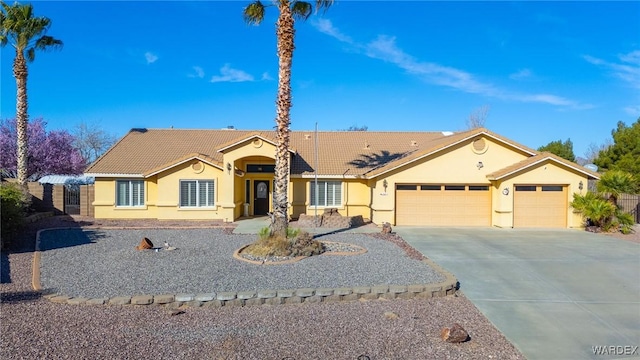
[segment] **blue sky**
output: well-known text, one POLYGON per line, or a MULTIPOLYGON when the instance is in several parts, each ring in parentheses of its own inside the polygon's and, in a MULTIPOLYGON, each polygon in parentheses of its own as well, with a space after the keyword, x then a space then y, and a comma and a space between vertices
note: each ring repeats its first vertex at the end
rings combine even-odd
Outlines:
MULTIPOLYGON (((297 23, 292 85, 293 91, 292 130, 311 130, 317 122, 320 130, 341 130, 353 125, 368 126, 370 131, 464 131, 469 115, 483 105, 490 108, 485 127, 534 149, 553 140, 572 138, 576 155, 582 156, 590 144, 603 144, 619 120, 631 125, 640 115, 640 2, 440 2, 338 1, 326 12, 297 23)), ((241 11, 250 1, 143 2, 33 1, 35 13, 53 20, 49 34, 64 41, 63 50, 36 54, 36 61, 29 65, 29 117, 43 117, 52 129, 71 129, 80 122, 96 123, 120 138, 132 127, 216 129, 232 125, 239 129, 270 129, 274 126, 277 71, 275 28, 277 9, 272 7, 260 27, 244 24, 241 11)), ((1 53, 1 118, 15 117, 15 80, 12 75, 13 48, 5 47, 1 53)))

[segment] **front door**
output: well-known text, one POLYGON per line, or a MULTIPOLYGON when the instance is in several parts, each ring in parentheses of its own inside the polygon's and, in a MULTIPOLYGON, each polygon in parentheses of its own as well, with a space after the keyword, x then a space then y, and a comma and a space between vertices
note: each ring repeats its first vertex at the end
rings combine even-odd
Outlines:
POLYGON ((255 193, 254 202, 254 215, 267 215, 269 208, 269 182, 262 180, 254 181, 254 195, 255 193))

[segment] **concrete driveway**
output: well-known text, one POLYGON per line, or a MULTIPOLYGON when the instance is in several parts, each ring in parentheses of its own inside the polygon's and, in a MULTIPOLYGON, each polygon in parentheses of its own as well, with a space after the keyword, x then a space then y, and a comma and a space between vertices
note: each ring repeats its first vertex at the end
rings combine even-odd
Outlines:
MULTIPOLYGON (((394 230, 416 249, 457 276, 463 292, 498 329, 529 359, 575 359, 640 358, 640 297, 640 244, 576 230, 528 230, 477 228, 435 228, 395 227, 394 230)), ((463 325, 465 319, 458 319, 463 325)))

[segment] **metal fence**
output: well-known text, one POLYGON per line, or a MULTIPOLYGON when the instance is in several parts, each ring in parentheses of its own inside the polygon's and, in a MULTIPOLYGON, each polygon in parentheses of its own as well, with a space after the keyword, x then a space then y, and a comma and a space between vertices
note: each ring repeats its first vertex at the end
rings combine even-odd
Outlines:
POLYGON ((619 206, 621 206, 624 211, 628 212, 634 216, 636 223, 640 223, 640 195, 622 194, 617 201, 619 206))

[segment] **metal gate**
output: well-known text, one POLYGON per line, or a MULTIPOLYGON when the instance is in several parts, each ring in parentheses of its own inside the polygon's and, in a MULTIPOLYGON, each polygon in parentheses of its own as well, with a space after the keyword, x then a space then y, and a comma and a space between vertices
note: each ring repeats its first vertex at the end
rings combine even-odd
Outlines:
POLYGON ((80 215, 80 189, 78 186, 74 186, 70 187, 66 186, 64 188, 64 213, 71 215, 80 215))
POLYGON ((619 206, 626 212, 630 213, 635 219, 635 223, 640 223, 640 195, 621 194, 617 201, 619 206))

